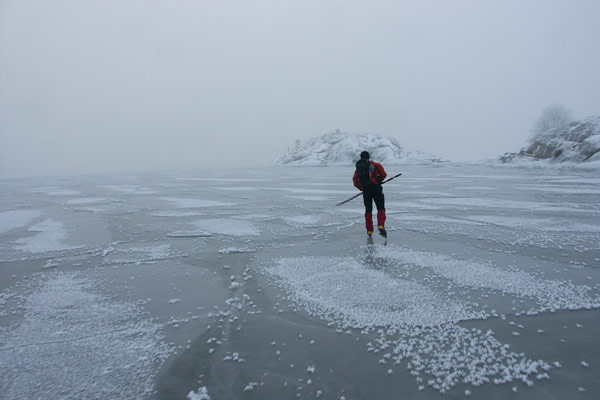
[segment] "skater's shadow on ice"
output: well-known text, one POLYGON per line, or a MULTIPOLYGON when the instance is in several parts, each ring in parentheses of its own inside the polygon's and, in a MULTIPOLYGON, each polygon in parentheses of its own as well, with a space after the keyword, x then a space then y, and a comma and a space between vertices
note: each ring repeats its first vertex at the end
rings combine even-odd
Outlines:
MULTIPOLYGON (((375 269, 382 270, 384 269, 384 260, 377 257, 377 249, 378 245, 375 245, 374 240, 371 236, 367 240, 366 252, 365 250, 364 255, 364 264, 368 267, 375 269)), ((387 239, 383 242, 383 246, 387 246, 387 239)))

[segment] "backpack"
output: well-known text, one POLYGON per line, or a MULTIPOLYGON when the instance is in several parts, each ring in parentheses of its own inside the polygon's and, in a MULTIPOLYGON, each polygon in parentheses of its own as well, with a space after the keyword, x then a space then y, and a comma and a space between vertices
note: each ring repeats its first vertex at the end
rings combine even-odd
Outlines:
POLYGON ((370 162, 370 160, 362 159, 356 162, 357 179, 360 185, 364 188, 368 187, 372 183, 371 178, 374 174, 374 168, 370 162))

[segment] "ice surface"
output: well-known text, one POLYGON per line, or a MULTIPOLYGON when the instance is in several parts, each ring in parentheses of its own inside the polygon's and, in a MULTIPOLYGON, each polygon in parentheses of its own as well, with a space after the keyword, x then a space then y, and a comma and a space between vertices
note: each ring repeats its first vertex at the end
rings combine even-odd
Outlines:
POLYGON ((56 189, 58 190, 51 190, 46 192, 47 195, 60 197, 65 196, 77 196, 81 194, 79 191, 75 190, 63 189, 65 190, 56 189))
POLYGON ((580 223, 575 223, 569 220, 552 218, 541 218, 517 217, 490 215, 473 215, 468 217, 469 220, 492 224, 512 228, 526 228, 550 232, 559 232, 563 231, 580 232, 593 232, 600 233, 600 225, 595 225, 580 223))
POLYGON ((226 207, 231 206, 234 204, 208 200, 199 199, 183 198, 160 198, 173 204, 177 208, 193 208, 216 207, 226 207))
POLYGON ((325 201, 331 198, 323 196, 288 196, 289 198, 300 199, 298 200, 317 201, 325 201))
POLYGON ((260 235, 260 231, 252 222, 243 220, 220 218, 222 219, 208 219, 195 221, 193 224, 200 230, 216 234, 232 236, 256 236, 260 235))
POLYGON ((156 194, 157 192, 153 190, 147 188, 135 186, 127 185, 120 186, 112 185, 105 185, 105 187, 122 194, 130 194, 141 195, 156 194))
POLYGON ((402 172, 403 176, 385 186, 388 240, 378 236, 367 242, 361 197, 339 207, 333 205, 357 193, 351 182, 353 167, 287 167, 216 171, 187 171, 137 175, 27 179, 0 184, 11 189, 0 193, 0 398, 130 398, 154 400, 196 398, 378 398, 439 398, 441 392, 460 399, 468 391, 471 397, 545 399, 550 392, 561 398, 595 399, 600 391, 594 359, 600 359, 596 333, 600 327, 600 184, 597 174, 580 171, 498 169, 479 166, 385 166, 389 173, 402 172))
POLYGON ((596 195, 600 194, 600 189, 592 189, 577 187, 563 187, 545 186, 525 185, 518 188, 525 190, 537 190, 550 193, 576 194, 580 195, 589 194, 596 195))
POLYGON ((482 225, 484 221, 475 221, 463 219, 442 217, 438 216, 422 215, 393 215, 391 218, 400 222, 413 221, 429 222, 437 224, 445 223, 454 224, 477 225, 482 225))
POLYGON ((67 201, 67 204, 74 205, 79 205, 92 204, 104 202, 108 200, 109 199, 104 198, 94 197, 85 197, 83 198, 79 198, 71 199, 67 201))
POLYGON ((157 212, 150 214, 153 216, 170 218, 171 217, 190 217, 194 216, 195 217, 205 215, 201 212, 197 212, 177 211, 160 211, 162 212, 157 212))
POLYGON ((306 227, 317 226, 322 219, 317 215, 299 215, 301 216, 284 217, 284 220, 291 225, 296 226, 302 227, 306 227))

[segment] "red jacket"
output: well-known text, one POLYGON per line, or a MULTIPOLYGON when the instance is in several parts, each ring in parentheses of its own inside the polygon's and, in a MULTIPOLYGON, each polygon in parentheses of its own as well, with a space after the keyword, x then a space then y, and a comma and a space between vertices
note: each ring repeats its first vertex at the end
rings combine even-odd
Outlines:
MULTIPOLYGON (((373 161, 370 162, 374 168, 374 172, 372 174, 371 181, 376 184, 379 184, 386 178, 387 174, 381 164, 373 161)), ((353 177, 353 183, 356 188, 362 191, 363 187, 359 184, 357 176, 357 171, 355 170, 353 177)))

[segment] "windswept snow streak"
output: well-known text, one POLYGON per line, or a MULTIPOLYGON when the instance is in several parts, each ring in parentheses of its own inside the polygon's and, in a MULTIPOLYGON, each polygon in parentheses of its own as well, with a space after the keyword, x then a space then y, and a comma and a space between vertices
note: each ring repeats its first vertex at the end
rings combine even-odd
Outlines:
POLYGON ((283 218, 285 222, 293 226, 302 228, 305 227, 313 227, 318 225, 322 217, 317 215, 301 215, 299 216, 285 217, 283 218))
POLYGON ((77 196, 81 194, 81 192, 75 190, 63 189, 60 189, 56 190, 52 190, 45 193, 51 196, 59 197, 66 196, 64 197, 71 196, 77 196))
POLYGON ((198 229, 211 233, 232 236, 256 236, 260 235, 260 231, 254 224, 249 221, 233 219, 207 219, 203 220, 200 220, 193 223, 198 229))
POLYGON ((61 398, 69 399, 82 398, 109 399, 120 398, 148 398, 153 389, 153 377, 158 368, 170 353, 170 349, 163 341, 159 326, 142 313, 134 303, 117 302, 93 292, 90 282, 78 277, 76 273, 57 273, 28 297, 24 305, 26 310, 22 323, 15 328, 1 328, 0 333, 0 392, 6 399, 61 398))
POLYGON ((115 264, 149 264, 168 259, 178 256, 178 254, 172 250, 170 244, 162 244, 160 245, 156 245, 144 247, 129 247, 116 249, 111 249, 111 255, 107 253, 104 257, 106 263, 115 264))
MULTIPOLYGON (((429 276, 421 281, 389 274, 366 266, 351 258, 322 257, 281 258, 265 270, 285 289, 289 300, 301 309, 335 324, 341 329, 361 329, 365 332, 378 332, 380 337, 369 345, 369 351, 384 353, 381 362, 398 364, 408 358, 408 367, 419 382, 444 392, 460 382, 480 385, 486 382, 503 383, 518 380, 530 385, 534 376, 542 376, 552 367, 544 361, 527 359, 524 354, 516 354, 495 338, 492 331, 485 332, 476 329, 468 330, 456 324, 462 320, 487 318, 490 314, 474 301, 459 300, 441 290, 431 287, 433 279, 429 276)), ((458 260, 433 254, 388 247, 380 250, 374 256, 386 259, 398 270, 405 264, 413 264, 439 278, 449 280, 456 285, 473 289, 492 289, 512 295, 534 298, 538 304, 538 311, 549 309, 571 309, 600 307, 599 301, 589 296, 587 287, 560 281, 543 280, 525 272, 504 270, 492 265, 458 260)))
POLYGON ((165 200, 175 205, 175 207, 183 209, 193 208, 216 207, 226 207, 233 206, 233 204, 209 200, 202 199, 186 198, 161 198, 161 200, 165 200))
POLYGON ((110 199, 98 197, 81 197, 83 198, 78 198, 72 199, 67 201, 67 204, 72 205, 83 205, 100 203, 108 201, 110 199))
POLYGON ((522 271, 504 269, 489 263, 462 260, 429 252, 422 252, 390 247, 379 249, 378 256, 403 264, 410 264, 426 269, 430 269, 438 276, 448 279, 458 286, 467 288, 493 290, 518 297, 533 299, 537 304, 537 308, 528 312, 533 313, 550 310, 565 309, 571 310, 596 308, 600 306, 600 298, 595 298, 590 295, 591 287, 584 285, 576 285, 570 282, 558 280, 541 279, 522 271))

